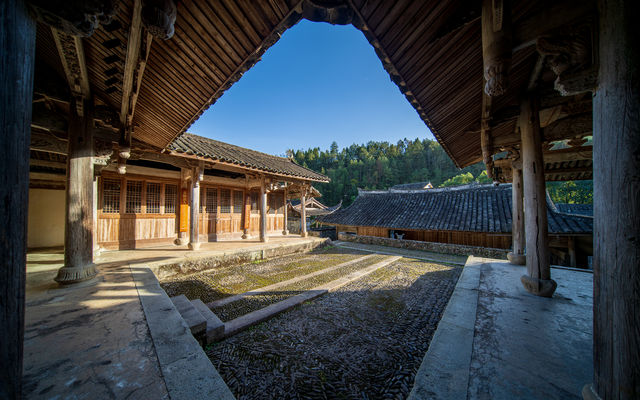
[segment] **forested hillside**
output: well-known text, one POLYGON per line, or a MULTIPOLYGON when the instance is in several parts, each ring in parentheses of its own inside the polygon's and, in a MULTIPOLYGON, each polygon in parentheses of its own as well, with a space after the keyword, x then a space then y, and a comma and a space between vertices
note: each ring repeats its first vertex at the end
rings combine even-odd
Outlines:
POLYGON ((382 142, 369 142, 365 145, 354 144, 339 151, 336 141, 325 151, 315 148, 304 150, 289 150, 289 155, 293 156, 297 163, 313 170, 324 174, 331 178, 331 183, 315 185, 323 195, 321 200, 324 204, 333 205, 342 200, 345 206, 351 204, 357 195, 357 188, 368 189, 386 189, 393 185, 412 182, 429 181, 436 187, 442 184, 448 179, 462 173, 469 173, 474 177, 478 176, 484 169, 482 162, 459 170, 436 141, 425 139, 405 140, 393 144, 382 142))
MULTIPOLYGON (((329 149, 324 151, 317 147, 304 150, 288 150, 287 155, 292 157, 299 164, 326 175, 331 178, 331 183, 315 185, 323 195, 321 201, 327 205, 332 206, 343 200, 343 206, 349 206, 357 196, 357 188, 368 189, 386 189, 397 184, 430 181, 434 187, 459 185, 473 182, 486 183, 490 182, 486 175, 484 164, 480 162, 461 170, 457 168, 438 143, 428 139, 409 140, 405 139, 395 144, 384 142, 369 142, 365 145, 354 144, 339 151, 337 143, 333 142, 329 149)), ((547 185, 552 199, 557 202, 578 203, 592 203, 592 181, 578 181, 576 182, 552 182, 547 185)))

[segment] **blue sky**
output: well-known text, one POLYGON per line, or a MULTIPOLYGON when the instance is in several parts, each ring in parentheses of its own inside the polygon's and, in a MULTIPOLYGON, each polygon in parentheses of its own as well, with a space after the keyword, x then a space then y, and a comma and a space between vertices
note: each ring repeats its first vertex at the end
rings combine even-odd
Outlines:
POLYGON ((303 20, 283 34, 282 38, 263 55, 262 60, 251 69, 191 126, 189 132, 272 154, 283 155, 287 149, 305 149, 311 147, 327 149, 334 139, 341 149, 355 143, 365 143, 371 140, 395 142, 404 138, 433 138, 431 133, 383 68, 372 47, 361 32, 352 26, 335 26, 303 20))

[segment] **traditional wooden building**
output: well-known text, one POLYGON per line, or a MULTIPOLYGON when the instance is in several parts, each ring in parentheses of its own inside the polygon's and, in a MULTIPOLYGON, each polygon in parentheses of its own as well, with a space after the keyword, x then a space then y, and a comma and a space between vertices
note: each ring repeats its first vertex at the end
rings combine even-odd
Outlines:
MULTIPOLYGON (((512 221, 511 184, 491 185, 477 185, 421 190, 391 189, 387 191, 369 191, 359 190, 359 194, 353 204, 320 219, 323 224, 332 225, 339 231, 361 235, 495 248, 508 249, 512 247, 512 221)), ((567 214, 558 211, 551 199, 547 197, 547 209, 550 243, 554 263, 587 267, 588 257, 592 255, 593 230, 593 218, 567 214)))
MULTIPOLYGON (((107 249, 128 249, 170 244, 188 244, 187 235, 190 230, 190 207, 196 207, 197 242, 255 238, 261 236, 261 189, 266 196, 264 241, 268 235, 286 235, 285 223, 286 215, 285 196, 297 195, 312 182, 326 182, 328 178, 295 164, 292 160, 263 153, 191 134, 185 133, 172 143, 163 154, 134 149, 125 167, 119 166, 116 160, 109 160, 101 167, 96 183, 95 216, 95 240, 97 247, 107 249), (191 187, 194 182, 198 182, 197 200, 191 187), (197 175, 192 174, 193 167, 200 169, 197 175), (289 192, 288 187, 296 188, 289 192)), ((53 148, 33 143, 31 153, 31 187, 28 241, 30 247, 64 245, 64 218, 55 218, 64 215, 66 205, 64 200, 66 155, 52 152, 53 148)))
MULTIPOLYGON (((29 181, 29 148, 32 141, 65 139, 67 170, 65 225, 65 266, 61 275, 86 278, 93 276, 94 211, 94 168, 106 150, 122 168, 136 147, 164 155, 169 145, 248 70, 281 35, 303 18, 342 25, 351 24, 362 31, 391 77, 456 165, 463 167, 483 159, 490 178, 513 182, 513 246, 515 255, 522 255, 526 235, 527 272, 521 279, 525 288, 536 295, 551 296, 555 288, 549 264, 545 179, 594 179, 594 380, 583 389, 586 398, 638 398, 640 391, 640 315, 638 311, 640 212, 639 200, 640 102, 637 89, 640 61, 635 23, 638 2, 597 0, 483 1, 286 0, 249 2, 149 0, 54 2, 39 0, 5 0, 0 7, 0 93, 1 97, 0 174, 1 259, 0 358, 7 361, 0 377, 0 392, 6 398, 18 398, 21 389, 25 261, 29 181), (553 141, 566 140, 573 147, 554 151, 553 141), (593 146, 584 146, 587 136, 593 136, 593 146), (506 152, 507 158, 493 157, 506 152)), ((204 175, 202 165, 189 168, 192 176, 204 175)), ((198 231, 192 231, 190 241, 197 240, 198 231)))

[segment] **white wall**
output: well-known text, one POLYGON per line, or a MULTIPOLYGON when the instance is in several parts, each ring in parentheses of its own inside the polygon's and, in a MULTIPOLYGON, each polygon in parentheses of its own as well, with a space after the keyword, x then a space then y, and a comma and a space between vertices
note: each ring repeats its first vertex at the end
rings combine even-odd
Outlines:
POLYGON ((51 247, 64 245, 65 212, 65 190, 29 189, 29 198, 27 244, 28 248, 51 247))

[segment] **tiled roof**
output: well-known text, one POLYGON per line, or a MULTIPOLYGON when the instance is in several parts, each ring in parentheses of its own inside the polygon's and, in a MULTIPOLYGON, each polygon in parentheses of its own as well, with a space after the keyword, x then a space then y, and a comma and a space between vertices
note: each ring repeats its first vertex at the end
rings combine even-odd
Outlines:
POLYGON ((593 204, 579 204, 559 203, 555 203, 557 210, 562 213, 589 216, 593 216, 593 204))
POLYGON ((168 149, 177 153, 182 153, 210 158, 211 159, 233 164, 242 167, 250 168, 273 173, 320 182, 328 182, 329 178, 297 164, 288 158, 280 157, 233 145, 188 133, 186 133, 180 136, 169 145, 168 149))
POLYGON ((417 182, 394 185, 389 189, 396 190, 424 190, 432 188, 431 182, 426 181, 428 182, 417 182))
MULTIPOLYGON (((497 233, 510 233, 512 221, 511 216, 511 184, 503 184, 498 186, 490 185, 474 185, 459 187, 413 191, 361 191, 353 204, 348 207, 321 218, 322 222, 335 225, 370 226, 398 229, 427 230, 442 230, 497 233)), ((593 229, 593 218, 555 212, 549 199, 548 204, 548 218, 549 232, 556 234, 568 234, 591 233, 593 229)))

